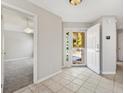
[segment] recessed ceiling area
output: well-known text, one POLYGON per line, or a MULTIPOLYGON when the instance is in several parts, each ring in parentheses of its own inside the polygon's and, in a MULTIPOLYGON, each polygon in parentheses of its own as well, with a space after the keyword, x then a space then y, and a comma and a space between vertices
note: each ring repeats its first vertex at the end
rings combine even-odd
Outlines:
POLYGON ((76 6, 71 5, 69 2, 69 0, 28 0, 34 4, 38 5, 38 6, 43 8, 59 16, 61 16, 63 21, 66 22, 92 22, 97 19, 101 17, 102 16, 115 16, 117 18, 117 22, 118 28, 122 28, 123 18, 123 0, 82 0, 81 4, 80 4, 76 6))

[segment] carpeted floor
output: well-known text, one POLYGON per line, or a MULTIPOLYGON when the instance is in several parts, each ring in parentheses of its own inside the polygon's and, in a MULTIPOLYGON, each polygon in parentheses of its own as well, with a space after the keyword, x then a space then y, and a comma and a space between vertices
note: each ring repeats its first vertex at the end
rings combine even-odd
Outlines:
POLYGON ((9 62, 5 62, 5 67, 4 65, 5 69, 5 73, 4 88, 4 93, 13 93, 13 91, 17 90, 30 84, 33 82, 33 60, 31 59, 26 59, 24 60, 15 61, 9 62))

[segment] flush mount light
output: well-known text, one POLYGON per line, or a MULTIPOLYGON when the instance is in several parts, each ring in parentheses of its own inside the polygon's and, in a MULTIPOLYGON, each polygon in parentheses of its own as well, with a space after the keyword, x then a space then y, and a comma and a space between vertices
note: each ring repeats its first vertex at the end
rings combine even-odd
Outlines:
POLYGON ((33 29, 29 26, 29 20, 30 19, 26 18, 26 24, 27 24, 25 29, 24 30, 25 33, 33 33, 33 29))
POLYGON ((31 28, 27 27, 24 29, 25 34, 26 33, 33 33, 33 30, 31 28))
POLYGON ((83 1, 81 0, 69 0, 70 4, 74 5, 74 6, 78 5, 83 1))

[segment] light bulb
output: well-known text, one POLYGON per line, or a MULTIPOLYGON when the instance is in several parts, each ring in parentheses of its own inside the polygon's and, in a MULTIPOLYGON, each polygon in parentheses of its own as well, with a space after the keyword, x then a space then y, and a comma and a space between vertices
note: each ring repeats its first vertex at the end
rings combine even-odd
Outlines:
POLYGON ((29 33, 33 33, 33 30, 30 28, 28 27, 24 29, 24 32, 29 33))

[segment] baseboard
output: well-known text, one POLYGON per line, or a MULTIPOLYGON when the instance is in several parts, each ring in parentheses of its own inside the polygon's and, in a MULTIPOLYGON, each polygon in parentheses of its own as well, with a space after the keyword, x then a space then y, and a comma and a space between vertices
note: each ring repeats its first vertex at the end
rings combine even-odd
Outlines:
POLYGON ((25 57, 21 58, 9 59, 5 60, 5 62, 15 61, 27 59, 31 59, 31 57, 25 57))
POLYGON ((41 79, 36 82, 37 83, 39 83, 52 77, 62 72, 61 70, 59 71, 58 71, 52 74, 41 79))
POLYGON ((116 72, 102 72, 102 74, 116 74, 116 72))

